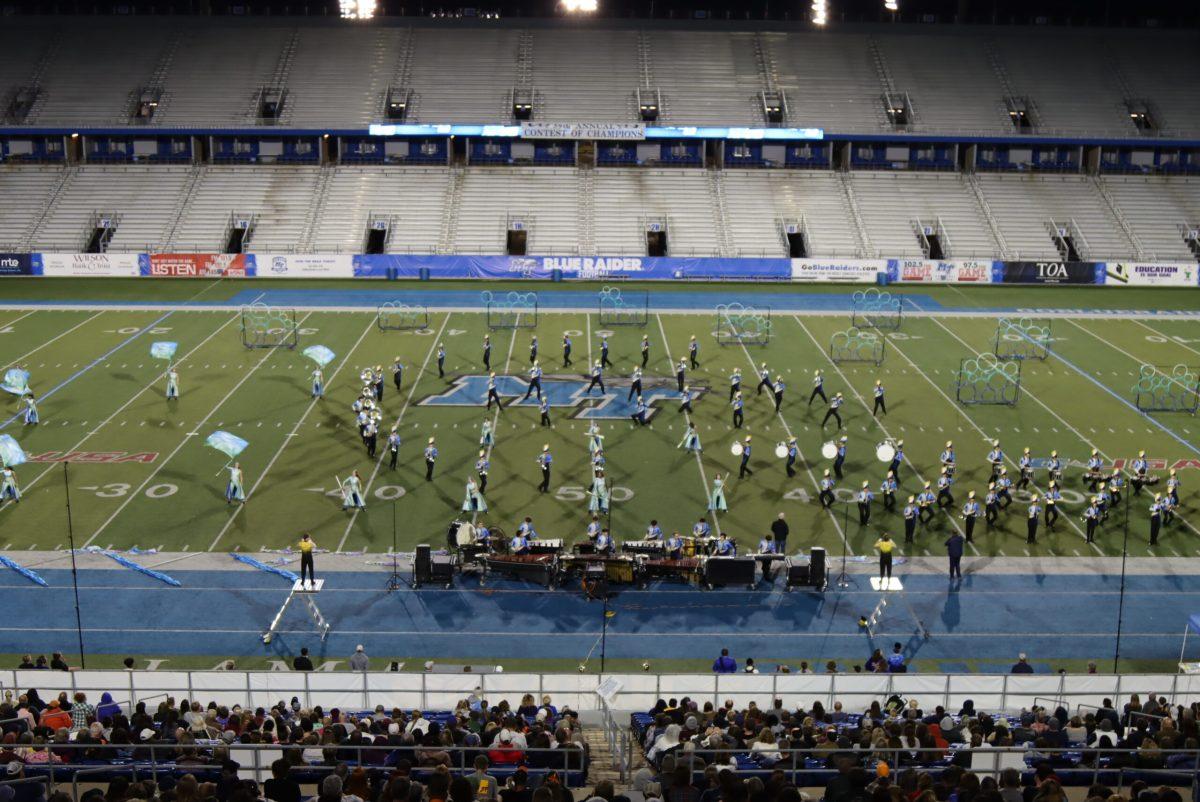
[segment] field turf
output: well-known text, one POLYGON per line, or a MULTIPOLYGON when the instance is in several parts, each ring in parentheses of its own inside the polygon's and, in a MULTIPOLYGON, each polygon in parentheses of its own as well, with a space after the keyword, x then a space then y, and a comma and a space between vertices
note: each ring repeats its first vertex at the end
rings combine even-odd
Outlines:
MULTIPOLYGON (((5 396, 0 432, 14 436, 34 460, 18 469, 26 498, 0 507, 0 550, 61 549, 68 544, 63 456, 68 454, 71 517, 76 545, 185 551, 282 549, 308 529, 324 550, 383 552, 424 542, 439 544, 461 505, 485 414, 480 397, 455 387, 463 377, 481 376, 480 343, 488 328, 481 312, 431 308, 428 331, 379 331, 372 301, 359 309, 323 308, 330 293, 363 291, 363 285, 287 283, 289 296, 312 298, 313 307, 301 310, 301 347, 321 343, 336 352, 324 401, 308 398, 310 363, 296 350, 246 350, 240 341, 238 303, 280 287, 262 282, 4 281, 0 320, 0 364, 27 366, 40 399, 41 426, 22 426, 15 397, 5 396), (400 393, 388 382, 383 403, 385 423, 398 425, 404 441, 398 471, 388 470, 382 443, 377 461, 367 458, 349 412, 362 366, 389 365, 397 355, 407 368, 400 393), (240 458, 250 499, 241 509, 224 502, 224 456, 203 446, 204 437, 220 428, 251 442, 240 458), (178 340, 182 399, 167 403, 162 365, 148 356, 151 341, 178 340), (330 492, 353 469, 367 482, 367 510, 345 513, 330 492), (425 482, 421 448, 432 435, 441 449, 434 481, 425 482), (446 378, 438 378, 432 354, 440 341, 447 345, 446 378), (437 396, 471 405, 435 404, 437 396)), ((944 440, 954 440, 960 466, 955 498, 984 489, 988 440, 997 437, 1013 460, 1025 445, 1044 458, 1050 449, 1078 464, 1096 447, 1108 461, 1133 458, 1139 449, 1166 465, 1181 464, 1182 515, 1150 549, 1146 494, 1132 501, 1128 534, 1129 555, 1200 556, 1195 495, 1200 424, 1188 414, 1141 415, 1132 405, 1131 389, 1140 363, 1200 365, 1200 325, 1188 316, 1145 319, 1119 313, 1054 320, 1052 357, 1022 366, 1022 397, 1015 407, 962 407, 954 401, 952 385, 961 358, 990 350, 997 326, 988 309, 1028 307, 1196 310, 1195 292, 1118 290, 924 289, 910 297, 945 311, 906 317, 900 332, 890 335, 884 365, 833 366, 827 356, 830 336, 849 325, 848 314, 785 312, 792 288, 687 287, 718 302, 734 291, 774 307, 774 335, 768 347, 719 346, 714 340, 712 311, 651 313, 646 328, 612 327, 609 402, 599 410, 614 493, 611 528, 618 539, 638 539, 650 520, 686 532, 705 509, 706 487, 716 472, 736 474, 728 399, 728 372, 739 366, 747 399, 745 432, 754 436, 753 477, 728 482, 729 513, 719 515, 719 527, 750 548, 780 510, 792 524, 791 551, 822 544, 833 553, 867 554, 881 531, 901 532, 900 518, 876 505, 870 526, 859 527, 854 509, 820 510, 815 483, 828 464, 818 452, 835 430, 819 428, 824 405, 806 406, 811 372, 822 369, 827 393, 844 392, 849 454, 838 497, 845 502, 864 479, 876 490, 885 466, 874 459, 875 445, 889 435, 907 441, 901 494, 916 493, 921 479, 934 480, 944 440), (673 367, 693 333, 701 340, 700 367, 688 380, 710 388, 693 406, 705 451, 699 460, 676 447, 685 427, 674 398, 673 367), (649 426, 641 430, 620 412, 643 332, 652 342, 646 389, 664 388, 649 426), (763 360, 789 384, 780 415, 754 391, 754 367, 763 360), (797 435, 804 460, 792 480, 771 452, 789 433, 797 435), (872 419, 869 394, 877 377, 886 384, 889 415, 872 419)), ((496 372, 523 378, 531 334, 538 334, 547 384, 557 385, 552 429, 539 428, 536 404, 511 398, 499 417, 484 519, 511 533, 520 518, 531 515, 541 536, 578 540, 588 519, 583 489, 590 481, 582 415, 591 403, 574 399, 589 361, 598 357, 601 326, 594 308, 560 311, 545 302, 536 329, 491 331, 496 372), (551 493, 538 494, 536 456, 546 443, 556 458, 551 493), (562 369, 560 341, 565 330, 573 333, 575 367, 562 369)), ((1037 545, 1027 546, 1021 497, 990 532, 980 525, 968 554, 1011 556, 1122 554, 1123 514, 1110 518, 1093 547, 1082 539, 1080 467, 1068 468, 1062 519, 1053 533, 1041 528, 1037 545)), ((958 517, 939 516, 902 554, 939 554, 958 517)), ((422 301, 416 289, 464 293, 463 285, 371 286, 379 297, 422 301)), ((845 305, 849 288, 804 288, 803 295, 845 305)), ((653 287, 653 304, 673 309, 669 287, 653 287)), ((573 293, 595 293, 594 285, 568 285, 573 293)))

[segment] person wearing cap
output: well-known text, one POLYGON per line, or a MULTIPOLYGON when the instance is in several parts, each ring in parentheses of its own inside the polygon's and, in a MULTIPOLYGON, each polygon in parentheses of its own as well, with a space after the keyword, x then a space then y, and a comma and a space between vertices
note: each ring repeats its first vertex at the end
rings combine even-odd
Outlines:
POLYGON ((426 468, 426 481, 431 481, 433 477, 434 469, 438 453, 435 443, 435 437, 430 437, 424 452, 424 456, 426 468))
POLYGON ((824 403, 828 403, 828 400, 823 389, 823 373, 819 370, 815 370, 812 379, 813 388, 810 395, 808 406, 811 406, 816 397, 820 397, 824 403))
POLYGON ((646 426, 646 416, 648 411, 648 407, 643 397, 639 395, 637 401, 634 413, 631 415, 631 419, 640 426, 646 426))
POLYGON ((744 401, 740 391, 735 393, 730 404, 732 408, 733 422, 734 428, 741 428, 744 421, 744 401))
POLYGON ((643 387, 642 380, 642 370, 636 366, 630 378, 630 388, 627 397, 627 401, 631 401, 641 395, 643 387))
POLYGON ((570 366, 573 364, 571 359, 572 343, 569 333, 564 332, 562 340, 563 363, 562 367, 565 368, 570 366))
POLYGON ((786 386, 781 375, 777 375, 772 387, 775 411, 777 414, 780 410, 786 386))
POLYGON ((829 406, 821 424, 822 429, 831 417, 837 420, 838 429, 842 429, 844 425, 839 412, 839 408, 843 405, 844 400, 841 392, 834 394, 833 399, 829 402, 829 406))
POLYGON ((489 411, 494 400, 500 413, 504 411, 503 405, 497 389, 498 380, 495 372, 490 372, 487 384, 487 392, 486 409, 489 411))
POLYGON ((1097 496, 1091 496, 1088 501, 1088 505, 1085 509, 1082 517, 1085 523, 1086 531, 1086 543, 1095 543, 1095 531, 1098 523, 1099 513, 1098 504, 1099 500, 1097 496))
POLYGON ((541 380, 543 373, 542 369, 537 360, 533 360, 532 364, 529 370, 529 381, 526 393, 523 400, 528 400, 531 394, 536 391, 536 396, 539 401, 542 399, 542 391, 541 380))
POLYGON ((989 481, 994 482, 996 481, 1004 461, 1004 453, 1000 446, 1000 440, 993 440, 991 449, 987 455, 987 459, 990 465, 991 472, 989 481))
POLYGON ((1091 453, 1087 461, 1086 466, 1085 478, 1088 483, 1089 489, 1092 493, 1097 492, 1098 484, 1103 481, 1103 462, 1097 449, 1092 449, 1091 453))
POLYGON ((739 479, 753 474, 753 470, 749 466, 749 462, 751 455, 752 448, 751 443, 751 436, 747 435, 744 439, 742 447, 741 459, 739 471, 739 479))
POLYGON ((742 374, 740 368, 734 367, 730 374, 729 380, 730 384, 729 401, 732 401, 736 393, 741 391, 742 374))
POLYGON ((899 469, 903 461, 904 441, 901 439, 895 442, 894 447, 895 451, 888 469, 889 473, 898 481, 899 473, 899 469))
POLYGON ((1025 447, 1021 456, 1018 461, 1019 478, 1015 485, 1015 489, 1025 489, 1030 485, 1033 475, 1033 463, 1031 455, 1031 451, 1029 447, 1025 447))
POLYGON ((1056 450, 1052 449, 1047 467, 1049 480, 1055 483, 1061 484, 1063 477, 1063 467, 1062 460, 1060 459, 1056 450))
POLYGON ((72 719, 70 713, 62 709, 60 701, 56 698, 50 700, 41 715, 39 721, 40 726, 47 728, 53 731, 62 728, 70 729, 72 726, 72 719))
POLYGON ((352 671, 363 672, 369 670, 369 658, 366 653, 363 644, 357 645, 354 653, 349 659, 349 666, 352 671))
POLYGON ((965 540, 970 543, 973 539, 973 530, 980 511, 980 506, 978 502, 975 498, 975 490, 970 490, 967 499, 962 508, 962 517, 965 522, 965 540))
POLYGON ((439 343, 436 356, 439 378, 444 378, 444 366, 446 354, 444 343, 439 343))
POLYGON ((685 386, 680 396, 680 403, 679 412, 686 415, 692 413, 693 409, 691 403, 693 397, 690 386, 685 386))
POLYGON ((306 574, 310 583, 315 583, 315 574, 313 554, 315 547, 315 543, 308 532, 304 532, 298 544, 298 548, 301 555, 301 571, 300 578, 303 583, 306 574))
POLYGON ((486 492, 487 480, 490 467, 490 462, 486 450, 480 450, 475 466, 475 470, 478 478, 478 489, 481 494, 486 492))
POLYGON ((1179 491, 1181 487, 1181 483, 1177 476, 1177 472, 1175 468, 1170 468, 1166 484, 1167 495, 1171 500, 1174 506, 1178 506, 1179 502, 1179 491))
POLYGON ((845 461, 846 451, 846 447, 848 439, 846 436, 841 436, 836 446, 836 454, 833 464, 833 468, 836 478, 840 479, 844 478, 842 468, 845 461))
POLYGON ((366 447, 367 455, 369 459, 374 459, 376 455, 377 446, 378 426, 374 420, 368 420, 363 430, 363 440, 366 447))
POLYGON ((677 391, 682 392, 686 384, 687 361, 686 358, 681 357, 676 367, 677 391))
POLYGON ((873 405, 872 416, 876 417, 878 412, 882 411, 885 416, 887 413, 885 398, 885 390, 881 380, 876 380, 873 390, 873 405))
POLYGON ((695 370, 699 368, 698 355, 698 350, 699 348, 697 339, 695 335, 692 335, 689 342, 688 351, 691 369, 695 370))
POLYGON ((895 508, 895 494, 898 488, 893 472, 888 471, 880 487, 880 491, 882 495, 883 508, 887 512, 892 512, 895 508))
POLYGON ((987 492, 985 495, 985 521, 989 529, 995 523, 998 517, 999 507, 998 501, 999 497, 994 483, 989 483, 987 492))
POLYGON ((874 548, 879 552, 879 564, 881 585, 886 582, 890 582, 892 574, 893 556, 897 544, 891 539, 889 534, 885 532, 880 537, 874 544, 874 548))
POLYGON ((938 493, 937 491, 936 501, 939 508, 953 507, 955 500, 951 491, 953 482, 953 478, 948 468, 944 466, 941 471, 937 480, 938 493))
POLYGON ((592 387, 598 387, 602 395, 606 393, 603 381, 603 369, 600 360, 595 360, 591 372, 591 380, 584 394, 590 394, 592 387))
POLYGON ((929 482, 925 482, 921 491, 917 494, 916 499, 918 510, 918 518, 921 524, 926 524, 936 516, 933 508, 936 498, 932 490, 929 482))
POLYGON ((1148 462, 1145 457, 1145 450, 1140 450, 1137 457, 1132 462, 1130 466, 1133 473, 1131 483, 1134 489, 1134 495, 1140 495, 1142 488, 1147 483, 1148 462))
POLYGON ((795 477, 796 471, 794 467, 799 455, 797 440, 796 436, 790 436, 786 444, 786 455, 785 470, 788 477, 795 477))
POLYGON ((491 372, 491 355, 492 345, 489 334, 485 334, 483 339, 482 348, 482 361, 485 370, 491 372))
POLYGON ((1150 526, 1149 544, 1152 546, 1157 545, 1162 519, 1162 506, 1160 494, 1155 494, 1154 499, 1149 508, 1150 526))
POLYGON ((401 391, 404 366, 401 361, 399 356, 397 356, 391 366, 391 368, 393 375, 393 382, 397 392, 401 391))
POLYGON ((390 455, 390 461, 389 466, 392 471, 397 469, 398 453, 401 443, 401 437, 398 432, 398 427, 393 427, 388 435, 386 444, 390 455))
POLYGON ((1030 674, 1034 673, 1033 667, 1028 663, 1026 654, 1022 652, 1018 656, 1018 661, 1011 668, 1010 674, 1030 674))
POLYGON ((915 501, 915 496, 910 495, 902 512, 904 520, 905 530, 905 543, 910 543, 914 542, 914 537, 919 511, 915 501))
POLYGON ((857 504, 859 512, 859 523, 864 526, 868 524, 870 519, 871 506, 874 496, 870 490, 868 481, 863 481, 861 488, 857 495, 857 504))
POLYGON ((1057 482, 1053 480, 1049 482, 1047 490, 1044 497, 1045 507, 1045 522, 1048 530, 1053 531, 1053 527, 1059 518, 1059 514, 1057 508, 1057 502, 1061 501, 1062 495, 1057 485, 1057 482))
POLYGON ((819 499, 822 507, 828 508, 834 503, 835 499, 834 491, 835 485, 834 479, 830 475, 830 470, 825 468, 823 476, 819 483, 819 499))
POLYGON ((548 492, 551 478, 551 467, 553 460, 549 445, 545 443, 542 448, 542 452, 538 455, 537 460, 539 466, 542 474, 542 480, 538 488, 540 492, 544 493, 548 492))
POLYGON ((552 427, 552 424, 549 413, 550 407, 549 394, 545 394, 539 402, 540 425, 544 427, 552 427))
POLYGON ((538 356, 538 339, 536 335, 532 335, 529 348, 529 361, 531 364, 536 364, 538 356))
POLYGON ((949 561, 949 570, 951 579, 957 578, 962 579, 961 566, 961 561, 963 554, 965 538, 957 531, 953 531, 944 543, 949 561))
POLYGON ((1035 544, 1039 520, 1040 508, 1038 501, 1038 496, 1032 495, 1027 514, 1027 544, 1035 544))

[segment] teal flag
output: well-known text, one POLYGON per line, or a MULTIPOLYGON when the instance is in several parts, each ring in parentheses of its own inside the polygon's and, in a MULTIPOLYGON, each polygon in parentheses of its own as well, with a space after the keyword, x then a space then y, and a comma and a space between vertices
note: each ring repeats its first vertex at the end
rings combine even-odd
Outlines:
POLYGON ((249 445, 247 441, 230 433, 222 431, 216 431, 207 438, 205 442, 206 446, 211 447, 225 454, 232 459, 236 457, 249 445))

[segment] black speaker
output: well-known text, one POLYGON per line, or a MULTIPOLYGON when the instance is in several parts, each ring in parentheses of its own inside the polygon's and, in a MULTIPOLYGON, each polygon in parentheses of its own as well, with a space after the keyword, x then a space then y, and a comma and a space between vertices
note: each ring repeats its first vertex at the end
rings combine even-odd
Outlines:
POLYGON ((823 589, 826 584, 826 549, 822 547, 811 547, 810 554, 809 576, 811 584, 814 588, 823 589))
POLYGON ((421 544, 416 546, 414 561, 414 585, 418 587, 432 581, 432 571, 431 548, 429 544, 421 544))
POLYGON ((800 563, 792 563, 789 557, 786 576, 786 587, 788 588, 808 586, 810 575, 809 565, 800 563))

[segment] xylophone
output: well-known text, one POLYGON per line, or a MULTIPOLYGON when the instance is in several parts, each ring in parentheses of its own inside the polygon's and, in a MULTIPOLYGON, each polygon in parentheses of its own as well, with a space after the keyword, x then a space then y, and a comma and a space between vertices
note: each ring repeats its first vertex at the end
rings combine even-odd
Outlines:
POLYGON ((665 545, 663 541, 657 540, 638 540, 623 542, 621 547, 622 551, 635 554, 656 555, 660 555, 665 553, 665 545))
POLYGON ((605 574, 609 582, 620 584, 633 584, 637 565, 633 556, 627 555, 602 556, 594 555, 563 555, 558 561, 560 572, 565 576, 574 571, 586 572, 589 567, 599 565, 604 567, 605 574))
POLYGON ((557 560, 555 554, 532 554, 528 555, 488 555, 484 560, 488 573, 497 573, 520 579, 535 581, 548 588, 552 587, 558 571, 557 560))
POLYGON ((529 541, 529 553, 537 555, 557 554, 563 550, 565 542, 561 539, 536 539, 529 541))
POLYGON ((640 563, 641 575, 641 583, 644 587, 648 579, 657 577, 666 578, 676 578, 692 584, 698 584, 703 573, 705 558, 701 557, 684 557, 679 559, 664 558, 660 559, 643 558, 640 563))

